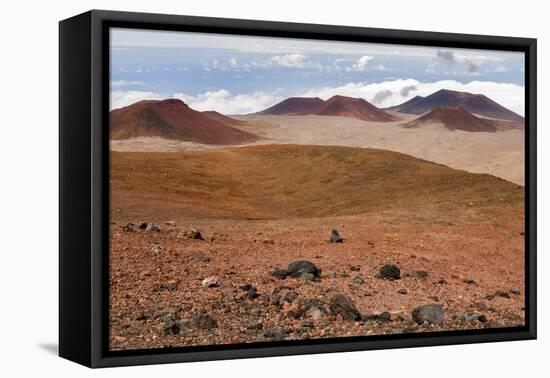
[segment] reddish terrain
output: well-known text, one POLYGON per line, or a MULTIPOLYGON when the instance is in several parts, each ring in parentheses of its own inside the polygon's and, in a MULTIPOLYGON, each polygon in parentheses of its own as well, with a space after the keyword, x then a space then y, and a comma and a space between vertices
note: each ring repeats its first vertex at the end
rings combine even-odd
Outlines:
POLYGON ((313 114, 324 104, 323 100, 317 97, 313 98, 305 97, 290 97, 277 104, 258 113, 262 115, 275 115, 308 114, 313 114))
POLYGON ((386 109, 405 113, 416 114, 420 114, 431 111, 437 107, 461 107, 474 114, 486 117, 508 121, 519 122, 524 122, 523 117, 502 106, 484 95, 443 89, 425 97, 418 96, 402 104, 388 108, 386 109))
POLYGON ((159 101, 155 100, 142 101, 123 108, 112 110, 110 114, 110 136, 112 140, 140 137, 160 137, 206 144, 233 145, 253 142, 259 138, 254 135, 237 129, 229 122, 194 110, 180 100, 171 99, 159 101))
POLYGON ((204 111, 201 113, 208 117, 219 121, 227 125, 229 125, 236 126, 245 124, 246 122, 242 120, 238 120, 222 114, 216 111, 204 111))
POLYGON ((153 348, 266 341, 520 326, 524 324, 524 199, 522 187, 489 175, 468 173, 389 151, 348 147, 275 145, 175 153, 111 153, 110 348, 115 349, 153 348), (295 260, 308 260, 322 271, 318 278, 276 278, 271 273, 295 260), (442 306, 445 315, 443 324, 418 324, 412 317, 413 308, 430 303, 442 306), (348 320, 331 306, 336 294, 345 294, 363 316, 358 320, 348 320), (393 263, 401 269, 401 279, 388 280, 377 277, 381 267, 393 263), (337 244, 329 243, 331 229, 337 229, 345 241, 337 244), (142 221, 160 227, 149 231, 139 228, 142 221), (484 317, 466 321, 463 314, 472 312, 484 317), (306 311, 313 299, 323 311, 306 311), (211 287, 201 284, 205 278, 215 276, 211 287), (200 231, 203 240, 197 239, 195 229, 200 231))
POLYGON ((373 105, 361 98, 353 98, 344 96, 336 95, 325 101, 318 98, 303 98, 297 97, 289 98, 259 113, 261 115, 315 115, 336 116, 351 117, 366 121, 379 122, 388 122, 397 121, 396 117, 389 114, 373 105))

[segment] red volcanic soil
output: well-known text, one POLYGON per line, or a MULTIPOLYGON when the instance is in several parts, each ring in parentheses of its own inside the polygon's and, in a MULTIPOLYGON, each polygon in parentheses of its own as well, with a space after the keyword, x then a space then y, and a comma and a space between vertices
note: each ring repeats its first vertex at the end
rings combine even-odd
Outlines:
POLYGON ((258 139, 256 135, 242 131, 221 120, 194 110, 180 100, 173 99, 159 101, 155 100, 142 101, 123 108, 112 110, 110 114, 110 133, 111 139, 126 139, 136 137, 161 137, 207 144, 230 145, 252 142, 258 139))
POLYGON ((321 99, 317 97, 313 98, 305 97, 290 97, 279 103, 258 113, 264 115, 307 114, 312 114, 320 108, 325 102, 321 99))
POLYGON ((495 121, 486 119, 479 118, 475 116, 462 107, 442 107, 440 106, 412 121, 406 124, 405 126, 416 127, 432 123, 439 123, 451 130, 460 130, 474 132, 495 132, 497 129, 497 125, 495 121))
POLYGON ((397 120, 395 117, 376 107, 365 100, 360 98, 354 98, 336 95, 325 101, 318 98, 303 98, 297 97, 289 98, 259 113, 263 115, 315 115, 336 116, 351 117, 367 121, 380 122, 389 122, 397 120))
POLYGON ((418 96, 402 104, 387 109, 399 111, 403 113, 420 114, 430 111, 439 106, 450 107, 461 107, 472 113, 486 117, 515 122, 524 122, 523 117, 502 106, 484 95, 443 89, 423 98, 418 96))
POLYGON ((227 125, 242 125, 246 123, 245 121, 235 119, 228 116, 222 114, 216 111, 204 111, 201 113, 208 117, 219 121, 226 124, 227 125))
POLYGON ((354 98, 342 96, 334 96, 327 100, 324 104, 315 114, 322 115, 342 116, 355 118, 367 121, 380 122, 391 122, 396 120, 396 118, 371 104, 362 98, 354 98))

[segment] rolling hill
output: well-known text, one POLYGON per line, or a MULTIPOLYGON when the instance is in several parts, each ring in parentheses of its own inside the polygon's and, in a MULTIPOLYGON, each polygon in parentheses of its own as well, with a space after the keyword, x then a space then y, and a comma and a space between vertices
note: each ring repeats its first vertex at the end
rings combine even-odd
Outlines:
POLYGON ((493 132, 497 131, 497 121, 477 117, 462 107, 448 107, 438 106, 429 112, 404 125, 406 127, 420 127, 432 124, 436 124, 441 125, 450 130, 460 130, 472 132, 493 132))
POLYGON ((476 209, 500 209, 509 205, 522 207, 523 187, 487 174, 474 174, 387 150, 330 146, 292 145, 262 145, 227 149, 183 152, 169 154, 112 153, 111 174, 112 182, 111 187, 116 198, 130 198, 135 206, 154 201, 156 207, 166 206, 172 209, 176 206, 185 213, 207 218, 219 216, 242 219, 281 219, 287 217, 322 217, 357 214, 374 211, 431 209, 437 213, 445 214, 460 209, 471 212, 473 203, 476 209))
POLYGON ((325 101, 319 98, 297 97, 291 97, 267 109, 255 114, 264 115, 314 115, 335 116, 350 117, 373 122, 389 122, 397 120, 397 118, 380 109, 361 98, 355 98, 337 95, 325 101))
POLYGON ((516 122, 524 122, 523 117, 502 106, 484 95, 443 89, 425 97, 418 96, 402 104, 385 109, 412 114, 422 114, 441 106, 446 107, 461 107, 474 114, 481 116, 497 119, 516 122))
POLYGON ((112 140, 140 137, 159 137, 206 144, 225 145, 234 145, 252 142, 260 138, 255 135, 232 127, 232 122, 227 121, 225 116, 215 116, 196 111, 192 109, 182 101, 177 99, 170 99, 166 100, 145 100, 123 108, 112 110, 110 114, 110 136, 112 140))

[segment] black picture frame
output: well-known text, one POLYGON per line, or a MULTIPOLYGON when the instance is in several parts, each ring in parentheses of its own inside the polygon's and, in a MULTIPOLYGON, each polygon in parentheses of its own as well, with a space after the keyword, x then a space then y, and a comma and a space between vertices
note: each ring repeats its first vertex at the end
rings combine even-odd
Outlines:
POLYGON ((488 342, 536 339, 536 85, 536 39, 336 26, 153 14, 93 10, 62 21, 59 25, 59 187, 59 356, 90 367, 102 367, 289 355, 488 342), (517 51, 525 52, 525 123, 525 184, 526 203, 525 234, 525 327, 512 328, 307 340, 230 345, 203 346, 156 350, 108 351, 108 328, 109 178, 108 122, 109 118, 109 56, 108 31, 110 27, 116 27, 329 40, 517 51))

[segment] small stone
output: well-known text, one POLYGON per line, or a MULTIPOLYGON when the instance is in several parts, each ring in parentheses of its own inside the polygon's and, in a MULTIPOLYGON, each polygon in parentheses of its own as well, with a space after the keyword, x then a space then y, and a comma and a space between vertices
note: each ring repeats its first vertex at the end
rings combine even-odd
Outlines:
POLYGON ((277 279, 281 279, 279 280, 285 279, 288 275, 288 274, 287 270, 278 268, 271 273, 271 276, 277 279))
POLYGON ((332 296, 330 300, 330 309, 333 315, 340 315, 346 320, 356 321, 361 319, 361 314, 360 314, 352 300, 344 295, 339 293, 332 296))
POLYGON ((164 249, 161 245, 157 244, 153 244, 150 250, 155 255, 163 251, 164 249))
POLYGON ((379 274, 382 279, 395 280, 400 278, 400 270, 396 265, 388 264, 383 266, 380 270, 379 274))
POLYGON ((412 313, 412 317, 415 322, 420 325, 426 323, 438 325, 443 323, 444 319, 444 314, 443 307, 438 304, 430 304, 415 308, 412 313))
POLYGON ((311 273, 315 277, 319 277, 321 272, 314 264, 308 261, 302 260, 298 260, 289 264, 287 271, 288 276, 295 278, 299 277, 304 273, 311 273))
POLYGON ((165 224, 171 226, 175 226, 176 224, 176 222, 172 220, 168 221, 165 221, 165 224))
POLYGON ((303 307, 303 311, 304 315, 315 320, 318 320, 327 316, 328 316, 328 313, 322 304, 316 299, 310 299, 305 303, 303 307))
POLYGON ((361 285, 365 282, 363 278, 364 277, 358 276, 357 276, 353 279, 353 283, 357 285, 361 285))
POLYGON ((282 301, 289 303, 292 303, 298 296, 298 294, 294 291, 290 290, 286 292, 286 294, 282 297, 282 301))
POLYGON ((146 232, 160 232, 160 228, 152 223, 148 223, 145 229, 146 232))
POLYGON ((468 322, 473 322, 478 321, 483 323, 487 322, 487 320, 486 316, 480 313, 476 312, 465 312, 465 313, 456 319, 461 321, 468 322))
POLYGON ((428 276, 428 272, 423 270, 416 270, 409 273, 410 278, 411 277, 421 279, 426 279, 428 276))
POLYGON ((331 233, 330 242, 333 243, 342 243, 343 241, 343 239, 339 234, 337 230, 333 229, 331 233))
POLYGON ((144 222, 139 222, 137 223, 139 228, 140 229, 145 230, 147 227, 148 223, 144 222))
POLYGON ((272 328, 267 328, 263 333, 263 337, 265 338, 272 339, 276 341, 282 340, 285 338, 285 334, 284 332, 280 330, 276 330, 272 328))
POLYGON ((337 275, 336 272, 328 272, 327 275, 328 278, 336 278, 337 275))
POLYGON ((398 293, 404 295, 408 294, 408 292, 406 288, 402 288, 398 290, 398 293))
POLYGON ((521 294, 520 290, 516 289, 510 289, 510 291, 509 292, 514 295, 519 295, 521 294))
POLYGON ((211 288, 214 287, 218 287, 220 282, 219 278, 216 276, 211 276, 204 278, 202 281, 202 286, 211 288))
POLYGON ((179 334, 180 328, 178 323, 174 314, 169 313, 165 315, 164 320, 164 330, 166 335, 175 335, 179 334))
POLYGON ((246 294, 246 298, 250 300, 253 300, 259 297, 260 296, 255 287, 252 287, 248 289, 246 294))
POLYGON ((307 282, 307 281, 311 281, 315 280, 315 276, 313 274, 306 272, 305 272, 301 274, 300 279, 307 282))
POLYGON ((356 272, 360 271, 361 267, 359 266, 352 266, 354 265, 350 266, 350 271, 354 271, 356 272))
POLYGON ((177 236, 180 239, 189 239, 200 240, 204 240, 204 239, 200 231, 196 229, 192 228, 192 229, 180 232, 177 236))
POLYGON ((128 223, 120 228, 123 230, 121 231, 126 232, 135 232, 134 227, 133 229, 134 225, 133 223, 128 223))
POLYGON ((378 314, 366 315, 364 315, 360 318, 365 321, 376 321, 381 323, 390 321, 391 319, 391 314, 386 311, 378 314))
POLYGON ((192 317, 191 321, 195 327, 196 327, 200 329, 207 330, 215 328, 217 328, 217 321, 209 315, 207 314, 196 314, 192 317))
POLYGON ((207 255, 199 251, 192 251, 189 256, 191 260, 203 262, 210 262, 211 260, 211 258, 207 255))

